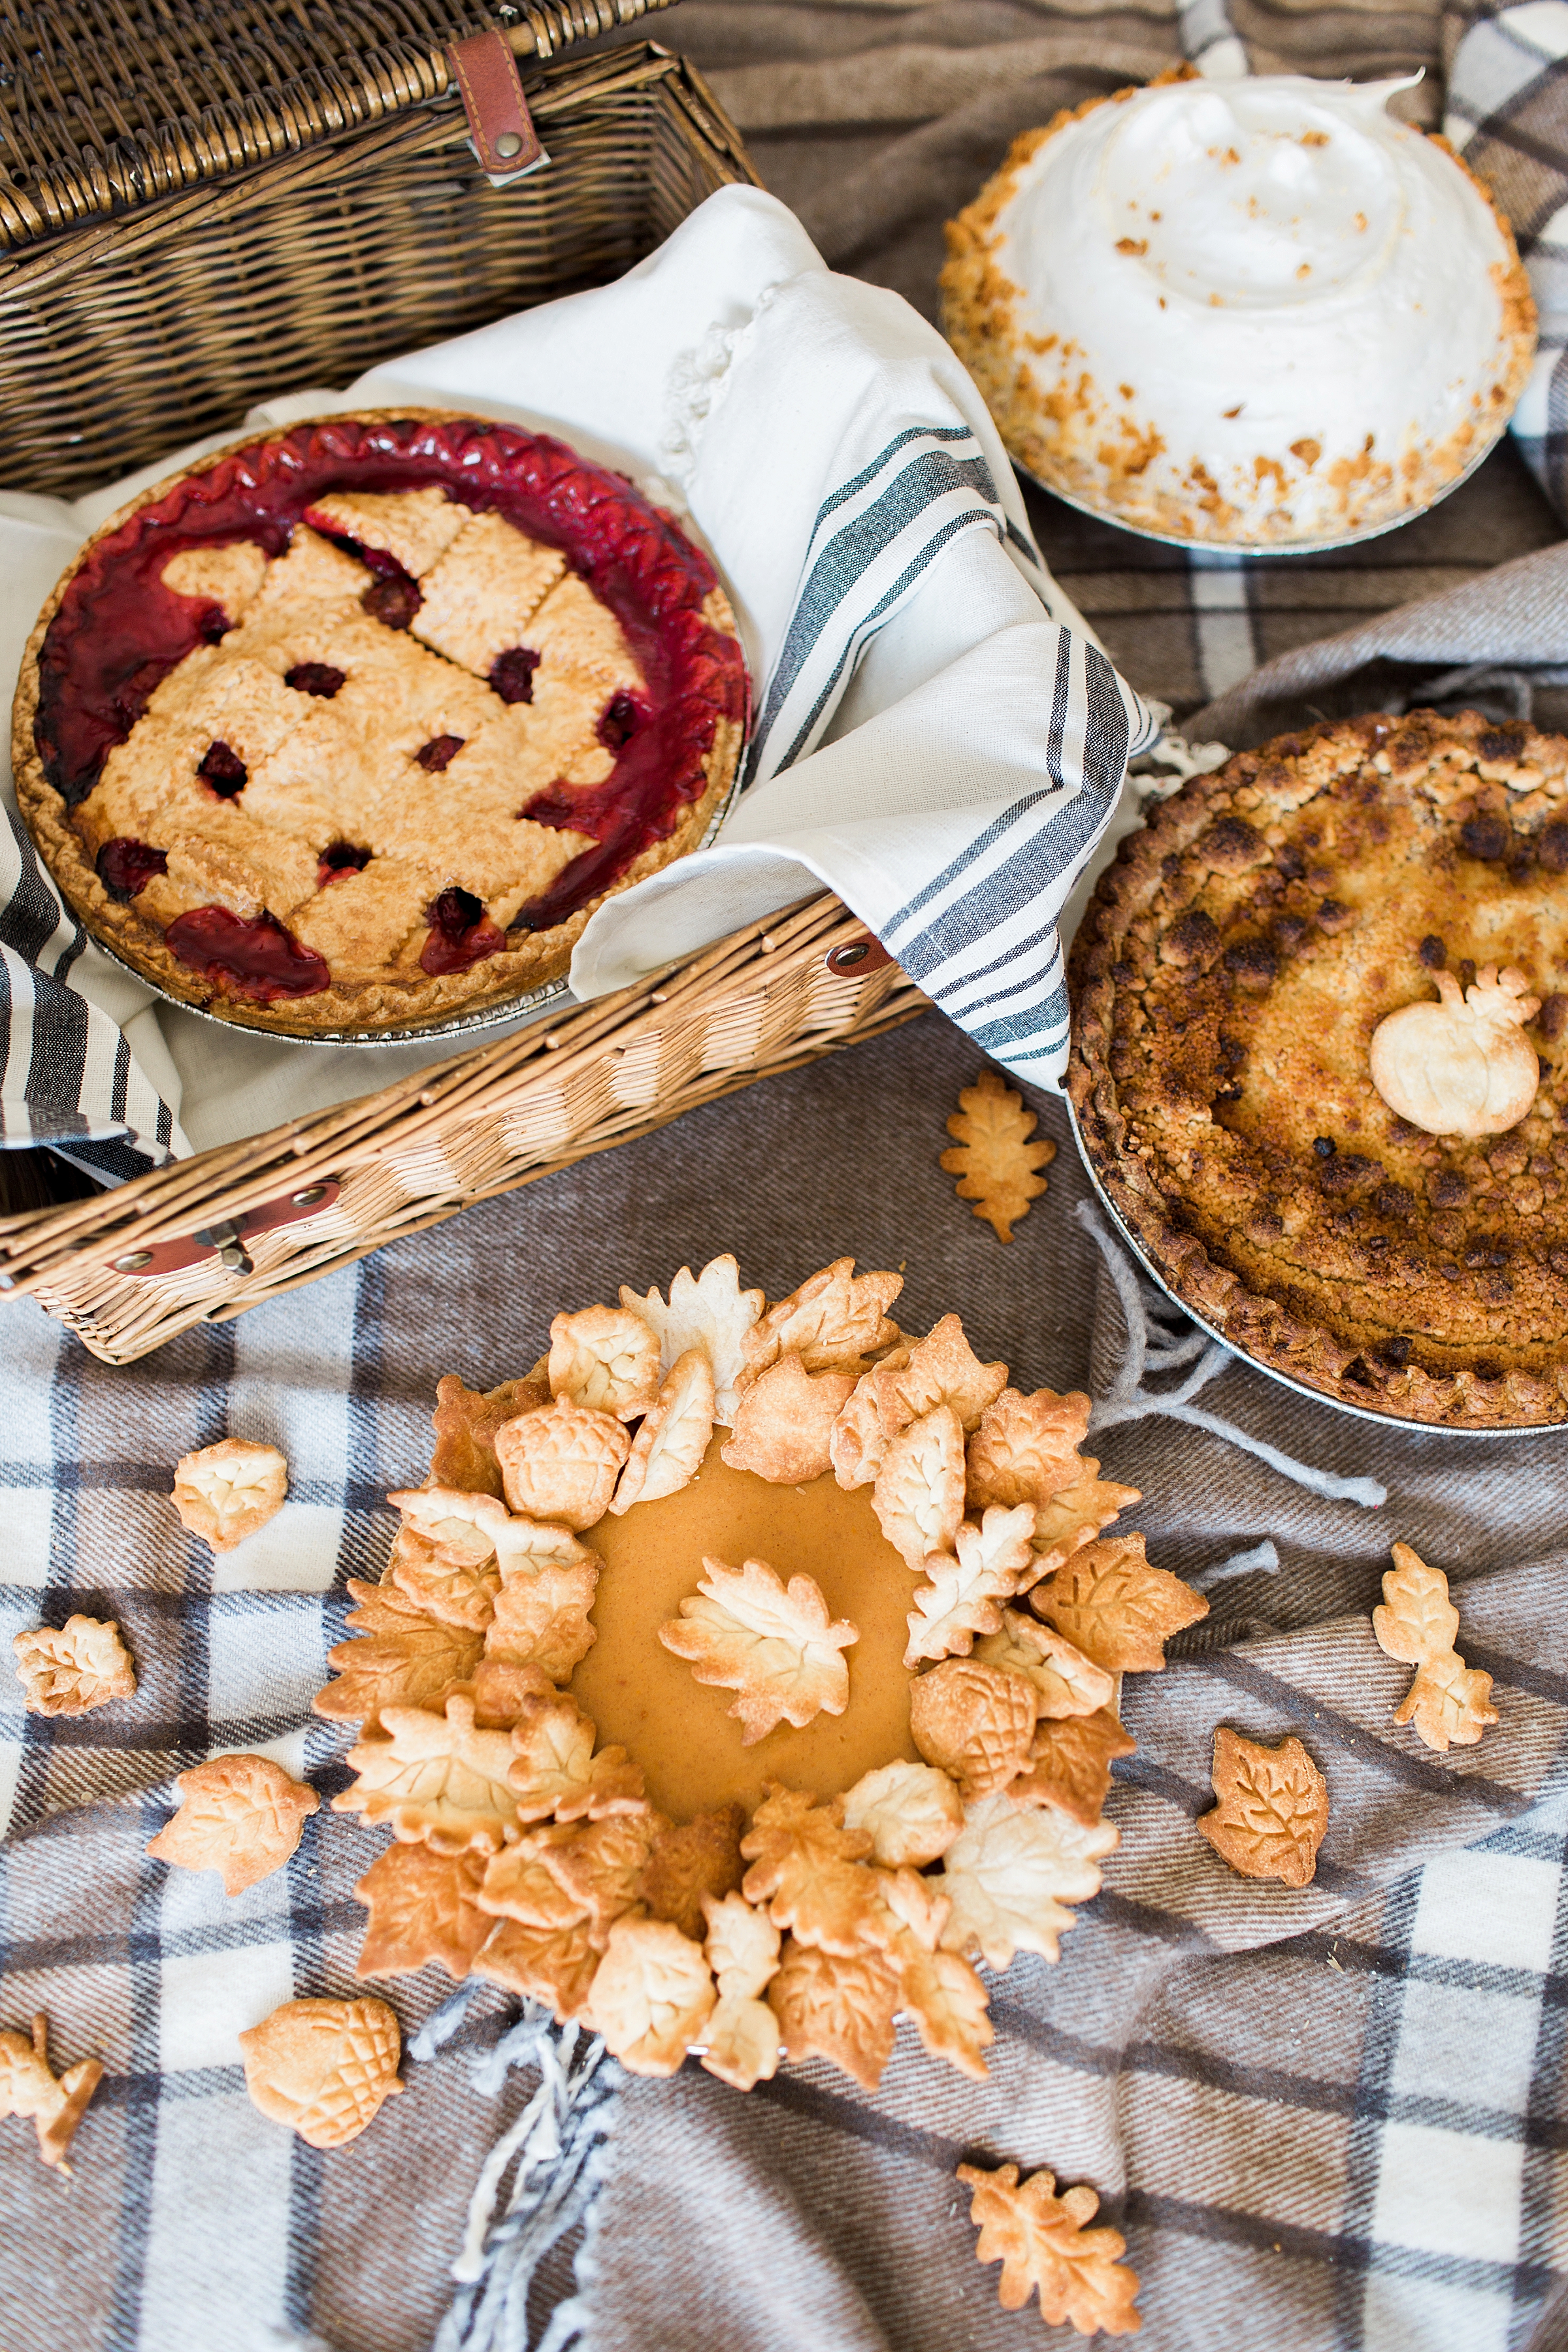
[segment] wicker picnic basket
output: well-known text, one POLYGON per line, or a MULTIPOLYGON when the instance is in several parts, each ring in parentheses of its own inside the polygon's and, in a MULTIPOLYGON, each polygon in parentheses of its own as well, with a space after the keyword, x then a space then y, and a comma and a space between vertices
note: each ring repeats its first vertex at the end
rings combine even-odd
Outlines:
MULTIPOLYGON (((637 20, 670 0, 548 0, 482 13, 438 0, 342 0, 326 9, 273 1, 0 0, 0 481, 11 488, 76 496, 201 434, 233 429, 268 394, 345 383, 379 359, 619 273, 654 248, 710 192, 752 176, 738 135, 690 68, 647 41, 570 58, 558 53, 637 20), (550 162, 499 187, 479 159, 484 131, 461 102, 452 45, 501 31, 550 162)), ((909 1018, 925 1002, 837 900, 821 896, 641 987, 534 1025, 356 1101, 166 1167, 108 1193, 79 1197, 82 1182, 43 1153, 0 1154, 0 1296, 35 1297, 105 1361, 130 1362, 199 1319, 223 1319, 462 1208, 662 1124, 681 1111, 909 1018)))

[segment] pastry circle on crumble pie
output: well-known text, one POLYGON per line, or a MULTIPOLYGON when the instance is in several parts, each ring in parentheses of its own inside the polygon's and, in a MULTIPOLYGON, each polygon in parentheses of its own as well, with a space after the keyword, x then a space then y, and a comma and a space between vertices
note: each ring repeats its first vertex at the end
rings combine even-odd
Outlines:
POLYGON ((50 598, 26 650, 15 711, 15 766, 22 808, 52 875, 91 932, 166 994, 239 1024, 295 1035, 400 1029, 500 1003, 563 973, 587 917, 605 898, 698 845, 734 782, 748 709, 745 667, 732 613, 706 556, 630 484, 549 437, 442 411, 335 416, 247 441, 149 490, 97 532, 50 598))
POLYGON ((1159 803, 1100 879, 1072 951, 1074 1035, 1068 1088, 1089 1162, 1115 1209, 1168 1286, 1250 1358, 1343 1402, 1417 1423, 1473 1429, 1568 1421, 1568 740, 1520 723, 1420 712, 1321 725, 1240 755, 1159 803), (1396 1116, 1372 1083, 1372 1033, 1394 1011, 1465 992, 1480 1001, 1497 967, 1518 972, 1541 1081, 1528 1111, 1504 1132, 1469 1137, 1429 1133, 1396 1116))

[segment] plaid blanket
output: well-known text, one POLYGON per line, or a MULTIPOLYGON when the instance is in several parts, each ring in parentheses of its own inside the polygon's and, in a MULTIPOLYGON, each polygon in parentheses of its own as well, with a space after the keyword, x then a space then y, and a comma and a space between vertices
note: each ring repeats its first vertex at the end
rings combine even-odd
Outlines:
MULTIPOLYGON (((288 1870, 237 1898, 145 1858, 178 1769, 227 1748, 260 1748, 332 1792, 341 1741, 305 1712, 342 1626, 345 1577, 377 1574, 391 1534, 384 1491, 423 1472, 435 1377, 491 1381, 533 1360, 552 1310, 727 1247, 776 1296, 834 1249, 907 1268, 909 1322, 959 1306, 983 1353, 1005 1355, 1023 1382, 1109 1389, 1126 1341, 1121 1306, 1073 1209, 1085 1192, 1057 1104, 1040 1106, 1064 1149, 1009 1251, 956 1204, 935 1160, 976 1049, 937 1017, 692 1117, 121 1371, 101 1367, 27 1305, 6 1311, 0 1595, 10 1631, 83 1609, 120 1620, 142 1675, 133 1702, 74 1722, 24 1717, 13 1688, 0 1741, 12 1830, 0 1851, 0 2026, 47 2010, 57 2065, 98 2052, 108 2064, 65 2184, 36 2165, 18 2121, 0 2223, 0 2340, 18 2352, 402 2351, 569 2343, 586 2324, 600 2352, 944 2352, 1039 2344, 1038 2316, 1000 2310, 952 2171, 961 2158, 1014 2160, 1096 2186, 1142 2276, 1145 2339, 1160 2352, 1279 2343, 1297 2352, 1542 2352, 1568 2342, 1561 2178, 1568 1801, 1562 1772, 1568 1461, 1560 1441, 1394 1435, 1294 1400, 1235 1367, 1204 1398, 1247 1437, 1390 1495, 1382 1509, 1321 1495, 1220 1437, 1155 1415, 1106 1432, 1107 1472, 1141 1487, 1152 1555, 1205 1590, 1213 1610, 1124 1700, 1138 1752, 1121 1762, 1109 1810, 1123 1841, 1053 1969, 1025 1959, 994 1985, 991 2081, 963 2082, 902 2038, 875 2100, 812 2061, 742 2099, 698 2072, 612 2093, 578 2178, 597 2198, 558 2202, 530 2294, 500 2319, 477 2314, 454 2275, 489 2150, 561 2137, 585 2053, 547 2045, 489 1989, 454 2019, 437 1972, 388 1987, 412 2043, 405 2093, 350 2147, 319 2156, 258 2115, 243 2093, 235 2035, 290 1994, 350 1991, 363 1917, 352 1890, 381 1840, 323 1809, 288 1870), (1328 1774, 1333 1811, 1315 1883, 1304 1895, 1231 1879, 1194 1832, 1216 1720, 1268 1740, 1298 1730, 1328 1774), (1390 1721, 1405 1676, 1373 1645, 1366 1619, 1395 1536, 1450 1572, 1468 1659, 1493 1675, 1500 1720, 1479 1748, 1434 1758, 1390 1721), (227 1433, 279 1442, 293 1465, 292 1500, 234 1574, 182 1534, 163 1499, 178 1454, 227 1433)), ((765 174, 852 267, 929 297, 936 227, 1018 129, 1060 102, 1171 62, 1173 26, 1126 10, 1095 21, 1042 5, 858 10, 688 0, 679 34, 745 118, 765 174)), ((1441 509, 1352 559, 1203 567, 1038 506, 1047 553, 1137 686, 1191 709, 1293 646, 1557 541, 1555 517, 1511 449, 1441 509)), ((1436 58, 1435 16, 1337 12, 1331 58, 1315 18, 1239 0, 1233 17, 1256 65, 1386 70, 1436 58)))

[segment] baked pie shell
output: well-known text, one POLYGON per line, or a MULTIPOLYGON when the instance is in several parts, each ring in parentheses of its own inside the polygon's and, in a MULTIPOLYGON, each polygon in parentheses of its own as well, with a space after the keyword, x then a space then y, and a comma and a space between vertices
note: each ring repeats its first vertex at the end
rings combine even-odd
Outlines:
MULTIPOLYGON (((603 903, 702 845, 735 785, 746 730, 744 721, 721 718, 702 765, 704 786, 699 798, 681 806, 668 836, 644 848, 612 882, 562 922, 457 972, 331 985, 311 997, 262 1004, 226 992, 169 951, 160 926, 110 897, 61 795, 47 778, 36 738, 41 680, 39 656, 47 631, 71 583, 96 548, 145 508, 169 496, 186 478, 268 440, 253 430, 142 490, 100 526, 73 558, 46 602, 25 648, 13 710, 12 762, 18 804, 48 871, 73 912, 96 940, 167 998, 231 1024, 271 1034, 331 1040, 343 1032, 417 1033, 461 1015, 484 1013, 562 978, 590 917, 603 903)), ((277 436, 316 424, 452 424, 476 422, 466 411, 402 407, 292 420, 277 436)), ((722 634, 740 635, 722 588, 711 590, 704 610, 722 634)))

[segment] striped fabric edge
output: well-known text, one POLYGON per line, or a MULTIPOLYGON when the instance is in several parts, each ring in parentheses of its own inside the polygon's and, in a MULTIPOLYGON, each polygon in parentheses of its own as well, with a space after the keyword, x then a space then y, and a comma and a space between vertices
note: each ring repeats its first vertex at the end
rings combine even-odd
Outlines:
POLYGON ((818 745, 867 646, 918 587, 943 548, 963 531, 990 529, 1044 597, 1045 572, 1037 549, 1005 510, 984 452, 968 425, 913 425, 895 435, 877 457, 826 498, 818 509, 802 566, 802 584, 788 631, 770 678, 747 766, 748 787, 795 764, 818 745))
POLYGON ((1065 1065, 1069 1012, 1058 919, 1117 803, 1128 761, 1156 740, 1160 724, 1100 652, 1075 632, 1058 628, 1046 754, 1047 782, 994 814, 966 847, 887 920, 879 935, 909 976, 982 1046, 1010 1066, 1035 1065, 1028 1074, 1047 1080, 1065 1065))

